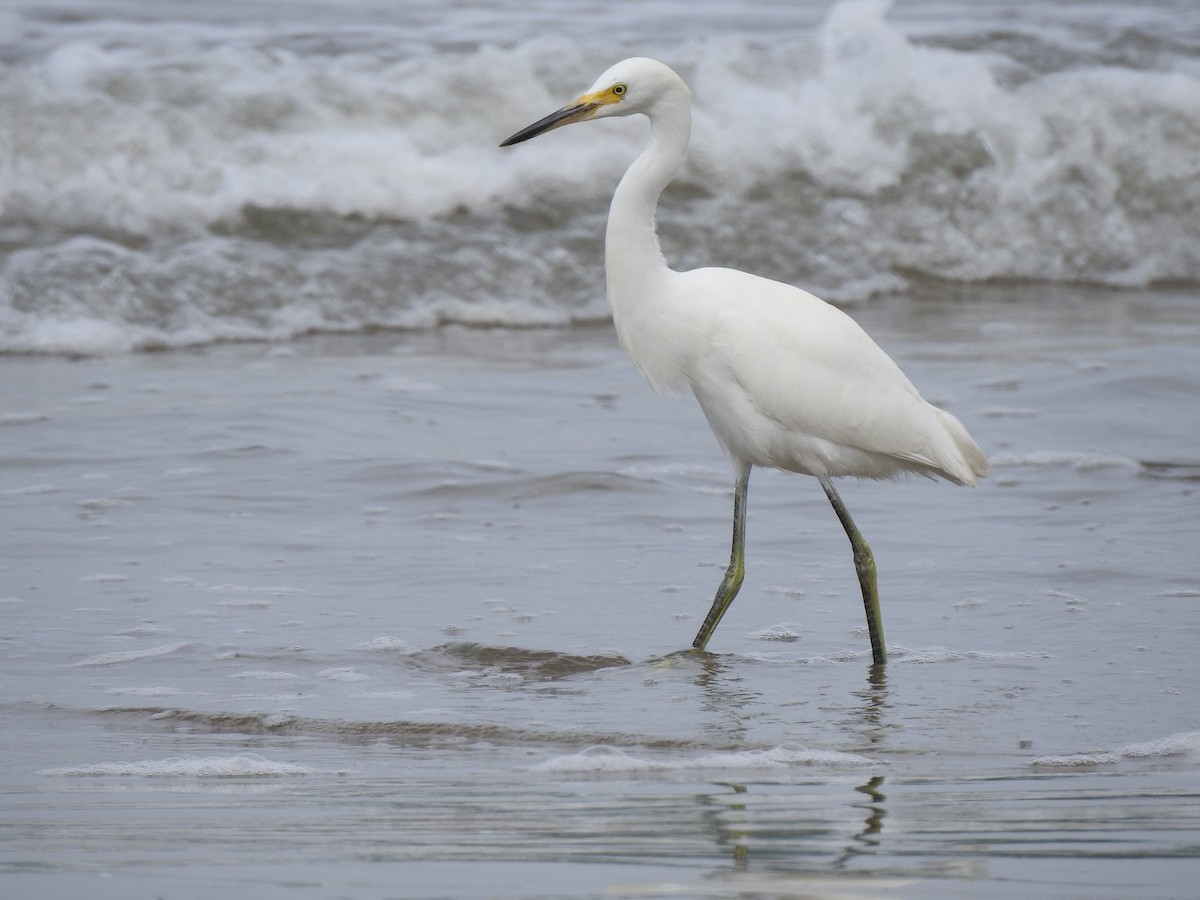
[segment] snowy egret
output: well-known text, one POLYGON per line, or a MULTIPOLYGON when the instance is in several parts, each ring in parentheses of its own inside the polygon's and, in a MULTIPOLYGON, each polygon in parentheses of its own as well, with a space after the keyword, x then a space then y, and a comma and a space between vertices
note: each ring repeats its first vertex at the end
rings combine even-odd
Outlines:
POLYGON ((987 459, 958 419, 926 402, 899 368, 848 315, 801 289, 737 270, 709 267, 679 273, 669 268, 660 249, 654 219, 659 196, 684 161, 690 137, 691 93, 681 78, 666 65, 648 58, 630 58, 614 65, 575 101, 511 136, 501 146, 513 145, 570 123, 643 113, 650 121, 650 141, 620 181, 612 200, 606 234, 607 294, 619 340, 635 364, 657 389, 691 389, 717 438, 732 460, 735 478, 731 559, 709 612, 692 645, 702 651, 743 583, 747 489, 751 466, 766 466, 817 477, 850 541, 865 608, 874 663, 887 660, 872 552, 853 522, 831 479, 842 475, 881 480, 913 471, 968 486, 987 473, 987 459))

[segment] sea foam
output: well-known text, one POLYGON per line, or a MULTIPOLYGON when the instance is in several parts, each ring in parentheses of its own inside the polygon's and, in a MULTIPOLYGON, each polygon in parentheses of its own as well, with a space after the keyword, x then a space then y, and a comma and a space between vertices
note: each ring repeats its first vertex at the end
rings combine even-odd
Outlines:
POLYGON ((146 760, 131 762, 110 762, 42 770, 39 774, 54 777, 104 777, 109 776, 167 778, 252 778, 290 776, 304 776, 314 774, 314 770, 304 765, 269 760, 257 754, 247 753, 230 756, 192 757, 174 757, 158 760, 146 760))
MULTIPOLYGON (((613 59, 569 35, 549 36, 515 22, 509 41, 417 46, 397 27, 378 33, 348 14, 315 44, 303 22, 277 30, 163 21, 121 31, 119 22, 52 26, 49 18, 27 23, 28 50, 8 62, 0 92, 0 115, 21 125, 0 170, 6 256, 0 268, 0 351, 97 353, 247 339, 282 340, 311 331, 356 331, 374 327, 431 328, 450 321, 480 325, 558 325, 606 319, 600 254, 608 197, 644 138, 644 125, 609 122, 565 130, 504 151, 499 140, 583 90, 613 59)), ((941 29, 907 25, 882 2, 847 0, 832 6, 824 22, 774 29, 769 43, 734 30, 709 30, 647 48, 677 68, 693 88, 693 152, 660 208, 664 250, 676 267, 728 263, 812 288, 837 301, 905 289, 910 272, 965 282, 1009 278, 1140 287, 1162 281, 1200 282, 1199 158, 1200 68, 1163 36, 1138 66, 1110 56, 1127 39, 1128 23, 1114 12, 1087 25, 1100 36, 1087 48, 1054 23, 999 30, 964 13, 941 29)), ((1153 19, 1135 32, 1151 42, 1172 27, 1153 19)))
POLYGON ((882 764, 862 755, 828 750, 816 750, 796 745, 783 745, 769 749, 715 752, 698 755, 670 757, 638 755, 615 747, 601 745, 590 747, 577 753, 551 758, 533 767, 534 771, 560 774, 595 775, 691 772, 703 770, 756 771, 785 770, 798 767, 857 768, 877 766, 882 764))
POLYGON ((1200 759, 1200 730, 1177 733, 1161 739, 1123 745, 1109 750, 1098 750, 1066 755, 1040 755, 1029 762, 1030 766, 1066 768, 1084 768, 1115 764, 1125 760, 1156 760, 1182 757, 1194 761, 1200 759))
POLYGON ((189 646, 188 642, 175 642, 150 648, 133 650, 107 652, 88 657, 73 664, 79 667, 98 667, 122 664, 168 655, 179 651, 189 646))

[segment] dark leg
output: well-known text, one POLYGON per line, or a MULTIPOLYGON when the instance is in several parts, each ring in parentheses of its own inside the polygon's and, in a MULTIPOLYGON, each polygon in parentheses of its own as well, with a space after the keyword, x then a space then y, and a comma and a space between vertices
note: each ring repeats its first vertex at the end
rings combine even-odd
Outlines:
POLYGON ((820 476, 819 480, 851 542, 856 570, 862 591, 874 663, 880 665, 886 662, 886 654, 876 580, 876 568, 872 552, 855 525, 836 490, 828 477, 820 476))
POLYGON ((738 593, 744 579, 745 524, 748 481, 751 468, 749 463, 736 463, 732 546, 730 563, 716 594, 713 604, 693 643, 695 649, 704 650, 716 627, 738 593))

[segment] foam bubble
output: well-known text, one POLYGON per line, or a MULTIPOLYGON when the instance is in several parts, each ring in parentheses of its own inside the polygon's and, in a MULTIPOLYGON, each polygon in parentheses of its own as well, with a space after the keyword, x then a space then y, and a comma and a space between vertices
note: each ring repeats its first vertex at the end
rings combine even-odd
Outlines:
POLYGON ((174 630, 158 623, 150 622, 143 622, 143 623, 120 632, 121 635, 134 637, 143 636, 148 636, 171 633, 174 630))
POLYGON ((1123 760, 1142 759, 1165 759, 1177 757, 1186 757, 1193 760, 1200 759, 1200 731, 1177 733, 1162 739, 1123 745, 1114 749, 1066 755, 1049 755, 1039 756, 1030 761, 1029 765, 1041 767, 1092 767, 1116 764, 1123 760))
POLYGON ((749 634, 748 637, 755 640, 767 641, 794 642, 800 640, 800 635, 787 625, 775 625, 749 634))
POLYGON ((815 750, 795 745, 783 745, 769 749, 711 753, 685 758, 641 757, 615 747, 599 745, 588 748, 578 753, 552 758, 532 767, 536 771, 564 774, 626 774, 704 770, 784 770, 797 767, 859 768, 880 765, 877 761, 861 755, 825 750, 815 750))
POLYGON ((296 674, 284 671, 270 670, 249 670, 230 674, 226 677, 237 679, 269 681, 276 681, 291 680, 298 677, 296 674))
POLYGON ((91 656, 72 665, 80 667, 95 667, 121 664, 168 655, 179 651, 189 646, 187 642, 177 642, 146 649, 108 652, 91 656))
POLYGON ((39 774, 52 777, 108 777, 112 776, 160 778, 251 778, 312 775, 315 770, 303 765, 269 760, 257 754, 248 753, 225 757, 172 757, 160 760, 145 760, 133 762, 112 762, 42 770, 39 774))
POLYGON ((420 651, 401 639, 390 636, 381 636, 363 642, 357 645, 356 649, 372 652, 388 652, 399 653, 403 655, 414 655, 420 651))
MULTIPOLYGON (((274 596, 297 595, 306 593, 302 589, 286 586, 272 586, 256 587, 227 583, 204 587, 203 590, 208 593, 225 594, 254 594, 265 593, 274 596)), ((270 606, 269 601, 261 601, 256 599, 236 598, 219 602, 222 606, 250 605, 265 603, 270 606)))
POLYGON ((1107 470, 1122 470, 1128 472, 1139 472, 1142 467, 1138 461, 1125 457, 1114 455, 1083 451, 1027 451, 1025 452, 1003 452, 993 455, 990 459, 993 466, 999 468, 1029 467, 1034 468, 1067 468, 1086 473, 1107 470))
POLYGON ((106 690, 106 694, 145 697, 159 697, 174 696, 183 693, 180 689, 172 686, 147 686, 140 687, 110 688, 106 690))
POLYGON ((893 658, 899 663, 927 664, 964 661, 969 660, 998 661, 1046 659, 1051 655, 1043 651, 990 651, 952 650, 942 647, 933 647, 916 650, 902 650, 893 653, 893 658))
POLYGON ((57 493, 61 491, 60 487, 56 485, 45 483, 36 484, 0 491, 0 496, 25 496, 57 493))

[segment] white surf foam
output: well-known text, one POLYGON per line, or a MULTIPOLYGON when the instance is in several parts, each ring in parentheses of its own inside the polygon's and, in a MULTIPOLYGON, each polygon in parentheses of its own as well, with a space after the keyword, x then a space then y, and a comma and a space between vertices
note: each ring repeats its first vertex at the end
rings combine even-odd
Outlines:
POLYGON ((94 655, 73 664, 79 667, 95 667, 115 665, 138 661, 163 656, 177 652, 189 646, 187 642, 176 642, 151 648, 136 650, 116 651, 94 655))
POLYGON ((1143 468, 1137 460, 1116 455, 1085 451, 1047 451, 1000 452, 990 457, 991 464, 997 468, 1064 468, 1086 473, 1109 470, 1137 473, 1143 468))
POLYGON ((800 640, 800 635, 793 629, 787 625, 780 624, 753 632, 747 636, 752 639, 763 641, 794 642, 800 640))
POLYGON ((391 636, 381 636, 363 642, 357 645, 356 649, 371 652, 378 652, 397 653, 407 656, 416 654, 421 651, 401 639, 391 636))
POLYGON ((882 765, 876 761, 862 755, 826 750, 815 750, 796 745, 783 745, 769 749, 710 753, 683 757, 642 756, 614 747, 601 745, 590 747, 577 753, 551 758, 531 768, 535 771, 562 774, 629 774, 707 770, 752 771, 783 770, 800 767, 845 768, 860 768, 882 765))
MULTIPOLYGON (((242 339, 284 339, 313 330, 359 330, 375 326, 429 328, 448 321, 487 325, 552 325, 605 318, 599 250, 608 196, 644 136, 644 127, 609 123, 573 129, 501 152, 498 141, 581 91, 613 58, 568 35, 528 37, 517 10, 507 40, 418 49, 363 27, 351 9, 343 26, 323 22, 332 51, 305 45, 302 15, 290 30, 252 30, 239 23, 139 20, 138 27, 17 16, 29 49, 7 63, 0 114, 23 125, 0 179, 8 252, 0 267, 0 351, 96 353, 242 339)), ((1135 32, 1155 50, 1141 68, 1107 60, 1112 45, 1128 40, 1129 22, 1119 11, 1102 10, 1085 29, 1061 27, 1069 14, 1047 3, 1036 20, 998 30, 968 4, 948 8, 944 25, 916 27, 873 0, 834 3, 823 23, 778 29, 770 42, 719 28, 655 42, 652 49, 686 75, 695 97, 694 147, 675 192, 662 205, 667 250, 679 267, 729 262, 816 288, 835 300, 905 289, 905 270, 965 281, 1010 278, 1142 286, 1165 280, 1200 281, 1200 220, 1187 187, 1200 179, 1192 136, 1200 125, 1200 69, 1172 38, 1171 10, 1149 6, 1135 32), (1031 62, 1033 48, 1060 48, 1055 69, 1031 62)))
POLYGON ((1183 757, 1193 760, 1200 760, 1200 730, 1177 733, 1161 739, 1123 745, 1113 749, 1063 755, 1040 755, 1029 762, 1030 766, 1064 768, 1084 768, 1116 764, 1124 760, 1165 759, 1183 757))
POLYGON ((1023 651, 998 651, 952 650, 941 646, 921 649, 909 650, 901 648, 892 652, 892 659, 898 663, 925 664, 956 662, 967 660, 1000 661, 1045 659, 1050 657, 1049 653, 1037 650, 1023 651))
POLYGON ((174 757, 158 760, 145 760, 130 762, 108 762, 72 767, 55 768, 42 770, 39 774, 52 777, 109 777, 113 776, 159 778, 252 778, 311 775, 316 771, 305 765, 269 760, 257 754, 247 753, 230 756, 190 757, 174 757))
POLYGON ((106 690, 106 694, 142 697, 159 697, 176 696, 184 693, 179 688, 171 686, 146 686, 136 687, 113 687, 106 690))
POLYGON ((227 677, 234 679, 269 681, 278 681, 291 680, 299 677, 294 673, 276 670, 248 670, 229 674, 227 677))

